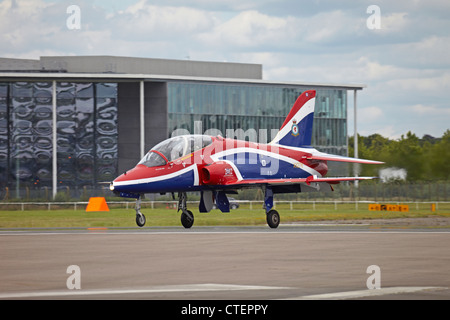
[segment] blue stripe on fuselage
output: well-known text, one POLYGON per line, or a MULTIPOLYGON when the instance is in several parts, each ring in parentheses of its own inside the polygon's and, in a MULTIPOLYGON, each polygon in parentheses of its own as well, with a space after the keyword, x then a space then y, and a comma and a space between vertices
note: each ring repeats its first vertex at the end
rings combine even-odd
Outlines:
POLYGON ((222 157, 221 160, 227 160, 233 162, 239 171, 243 179, 274 179, 297 178, 306 178, 312 174, 300 168, 300 161, 297 166, 290 162, 284 161, 277 158, 252 152, 242 152, 240 153, 232 154, 222 157))

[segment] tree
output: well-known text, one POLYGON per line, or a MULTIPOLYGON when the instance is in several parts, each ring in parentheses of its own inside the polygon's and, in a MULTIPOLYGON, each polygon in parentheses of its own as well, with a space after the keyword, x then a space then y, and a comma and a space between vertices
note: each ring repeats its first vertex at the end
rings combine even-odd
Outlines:
POLYGON ((423 160, 423 149, 419 143, 419 138, 414 134, 409 131, 406 136, 402 135, 400 140, 396 141, 394 144, 394 148, 391 148, 391 152, 393 153, 393 166, 406 169, 407 171, 407 180, 420 180, 425 178, 425 164, 423 160))
POLYGON ((429 152, 429 156, 425 157, 427 159, 423 159, 429 164, 429 178, 433 179, 446 180, 450 179, 450 128, 444 134, 441 140, 435 144, 431 146, 429 152))
MULTIPOLYGON (((385 162, 384 167, 365 165, 361 165, 360 175, 377 176, 380 168, 389 167, 404 168, 407 172, 407 180, 411 181, 424 180, 446 180, 450 179, 450 145, 450 129, 444 133, 443 138, 436 138, 426 135, 420 139, 410 131, 397 140, 391 140, 378 134, 374 134, 367 137, 358 136, 358 158, 377 160, 385 162)), ((349 155, 353 157, 353 145, 354 137, 349 137, 349 155)))

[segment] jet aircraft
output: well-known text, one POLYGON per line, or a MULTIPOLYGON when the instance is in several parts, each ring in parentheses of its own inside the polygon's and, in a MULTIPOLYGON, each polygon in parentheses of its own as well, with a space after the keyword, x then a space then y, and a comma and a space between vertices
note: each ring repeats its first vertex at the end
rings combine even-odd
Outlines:
POLYGON ((199 212, 209 212, 214 205, 223 212, 229 212, 230 206, 227 196, 245 188, 261 188, 264 195, 264 206, 266 213, 266 220, 269 227, 277 228, 280 222, 280 215, 273 207, 274 194, 328 190, 333 189, 331 185, 346 181, 374 179, 374 177, 325 177, 328 171, 327 161, 347 162, 371 164, 382 164, 382 162, 327 154, 319 151, 311 146, 311 141, 316 93, 313 89, 302 93, 297 99, 275 138, 270 143, 265 144, 207 135, 184 135, 172 137, 156 145, 143 157, 135 167, 116 178, 110 185, 111 190, 120 197, 136 198, 136 224, 141 227, 147 222, 141 211, 141 200, 146 193, 178 193, 178 211, 181 211, 181 223, 186 228, 190 228, 194 222, 194 214, 186 207, 187 192, 200 192, 199 212))

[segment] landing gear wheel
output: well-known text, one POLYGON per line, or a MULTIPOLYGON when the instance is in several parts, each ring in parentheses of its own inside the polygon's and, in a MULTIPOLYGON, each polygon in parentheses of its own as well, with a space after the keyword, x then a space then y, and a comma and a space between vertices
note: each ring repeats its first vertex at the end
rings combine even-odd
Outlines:
POLYGON ((183 211, 181 215, 181 222, 184 228, 189 229, 187 228, 191 228, 194 222, 194 216, 190 210, 185 210, 187 211, 183 211))
POLYGON ((280 222, 280 217, 277 211, 275 210, 270 210, 267 214, 267 223, 270 228, 277 228, 280 222))
POLYGON ((137 214, 136 215, 136 223, 139 227, 143 227, 144 226, 146 222, 146 219, 144 215, 145 214, 139 213, 137 214))
POLYGON ((141 197, 145 196, 140 194, 136 200, 135 213, 136 211, 136 223, 139 227, 143 227, 145 225, 146 221, 146 219, 144 215, 140 212, 141 206, 141 197))

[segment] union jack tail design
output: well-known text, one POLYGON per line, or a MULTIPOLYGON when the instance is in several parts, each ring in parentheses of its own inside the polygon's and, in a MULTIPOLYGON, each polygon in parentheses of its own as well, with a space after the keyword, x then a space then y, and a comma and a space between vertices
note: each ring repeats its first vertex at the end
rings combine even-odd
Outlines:
POLYGON ((297 99, 275 138, 270 144, 277 144, 295 147, 309 147, 311 144, 313 123, 316 92, 315 90, 309 90, 302 93, 297 99))

